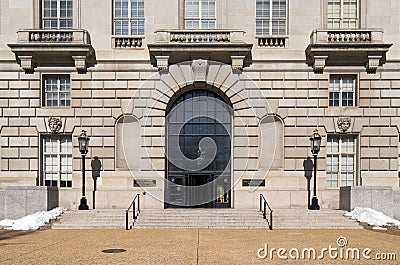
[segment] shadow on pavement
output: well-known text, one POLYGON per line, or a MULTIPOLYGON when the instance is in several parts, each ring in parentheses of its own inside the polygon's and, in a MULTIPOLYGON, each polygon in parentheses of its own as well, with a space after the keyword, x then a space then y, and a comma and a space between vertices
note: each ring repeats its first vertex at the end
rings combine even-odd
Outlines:
POLYGON ((23 231, 5 230, 0 230, 0 241, 3 240, 10 239, 25 235, 30 234, 35 232, 37 231, 23 231))
POLYGON ((380 233, 387 234, 391 235, 400 236, 400 229, 390 229, 386 231, 374 230, 372 230, 372 231, 380 233))

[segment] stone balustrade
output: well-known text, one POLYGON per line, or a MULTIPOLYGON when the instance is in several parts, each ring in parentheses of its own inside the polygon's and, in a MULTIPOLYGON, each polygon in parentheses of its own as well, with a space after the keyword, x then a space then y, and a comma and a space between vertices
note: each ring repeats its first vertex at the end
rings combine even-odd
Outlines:
POLYGON ((26 73, 34 73, 34 68, 39 65, 46 66, 52 66, 52 58, 56 55, 58 65, 71 66, 71 61, 79 73, 85 73, 88 67, 93 66, 96 62, 94 49, 91 44, 90 35, 87 30, 81 29, 24 29, 17 31, 18 38, 16 43, 9 43, 8 45, 13 53, 15 53, 18 62, 26 73))
POLYGON ((311 34, 310 38, 311 44, 321 44, 332 43, 337 44, 342 43, 346 44, 353 43, 383 43, 383 29, 342 29, 336 30, 317 29, 319 30, 314 30, 311 34))
POLYGON ((257 38, 258 47, 275 48, 283 48, 287 47, 287 36, 262 36, 258 37, 257 38))
POLYGON ((112 47, 115 48, 142 48, 143 44, 143 38, 145 37, 135 36, 112 36, 112 47))
POLYGON ((51 29, 30 29, 28 30, 20 30, 16 33, 18 33, 18 39, 17 43, 21 44, 26 43, 69 43, 86 44, 90 44, 90 35, 86 30, 64 29, 55 30, 51 29))
POLYGON ((383 29, 315 29, 310 36, 310 43, 306 50, 306 59, 308 64, 313 67, 315 73, 322 73, 327 64, 334 65, 348 65, 348 59, 350 53, 351 55, 351 64, 354 66, 365 66, 368 73, 372 74, 376 73, 377 69, 385 63, 385 54, 393 44, 383 42, 383 29))
POLYGON ((244 31, 236 30, 160 30, 156 32, 156 42, 159 43, 244 43, 244 31))

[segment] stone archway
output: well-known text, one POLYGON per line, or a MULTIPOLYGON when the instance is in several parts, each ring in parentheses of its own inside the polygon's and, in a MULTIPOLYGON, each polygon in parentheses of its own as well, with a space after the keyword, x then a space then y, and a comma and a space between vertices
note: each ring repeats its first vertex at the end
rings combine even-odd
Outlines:
POLYGON ((231 102, 233 110, 232 139, 233 160, 232 171, 232 185, 240 181, 243 174, 252 174, 258 170, 260 132, 259 128, 260 120, 272 112, 265 97, 255 83, 243 73, 232 68, 232 66, 217 62, 202 60, 194 60, 194 61, 171 65, 168 69, 157 72, 142 84, 133 97, 131 103, 124 112, 138 117, 141 127, 142 153, 140 173, 136 172, 136 177, 154 179, 158 183, 153 190, 155 197, 164 200, 164 188, 163 181, 165 177, 165 117, 169 102, 181 91, 191 87, 197 89, 207 87, 216 91, 231 102))

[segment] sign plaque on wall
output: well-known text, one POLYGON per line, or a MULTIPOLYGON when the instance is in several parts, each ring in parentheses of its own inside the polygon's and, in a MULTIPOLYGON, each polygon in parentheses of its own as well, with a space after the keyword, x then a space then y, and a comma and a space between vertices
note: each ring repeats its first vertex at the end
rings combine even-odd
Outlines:
POLYGON ((156 180, 154 179, 135 179, 134 182, 134 187, 156 187, 156 180))

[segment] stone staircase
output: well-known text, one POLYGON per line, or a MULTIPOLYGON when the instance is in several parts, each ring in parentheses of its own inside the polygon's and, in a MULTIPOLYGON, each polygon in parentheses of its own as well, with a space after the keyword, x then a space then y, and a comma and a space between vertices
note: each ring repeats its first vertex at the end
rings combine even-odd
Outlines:
MULTIPOLYGON (((134 229, 149 228, 221 228, 244 229, 269 229, 266 220, 262 219, 262 214, 255 209, 143 209, 140 214, 133 227, 134 229)), ((355 221, 343 216, 344 211, 340 210, 323 209, 319 211, 312 211, 305 209, 274 209, 273 216, 273 229, 362 229, 362 227, 355 221)), ((125 209, 95 209, 97 210, 79 211, 67 211, 53 223, 52 228, 55 229, 125 229, 125 209)))
POLYGON ((345 211, 341 210, 325 209, 318 210, 296 209, 275 209, 273 213, 273 228, 276 229, 292 229, 296 228, 313 229, 362 229, 363 227, 356 221, 344 216, 345 211))
POLYGON ((254 209, 175 209, 153 210, 148 209, 142 211, 134 225, 135 229, 144 228, 231 228, 246 229, 259 228, 263 229, 267 228, 267 224, 266 220, 262 219, 262 214, 254 209))
POLYGON ((94 210, 80 211, 76 210, 64 212, 52 225, 52 229, 125 229, 125 209, 96 209, 94 210))

